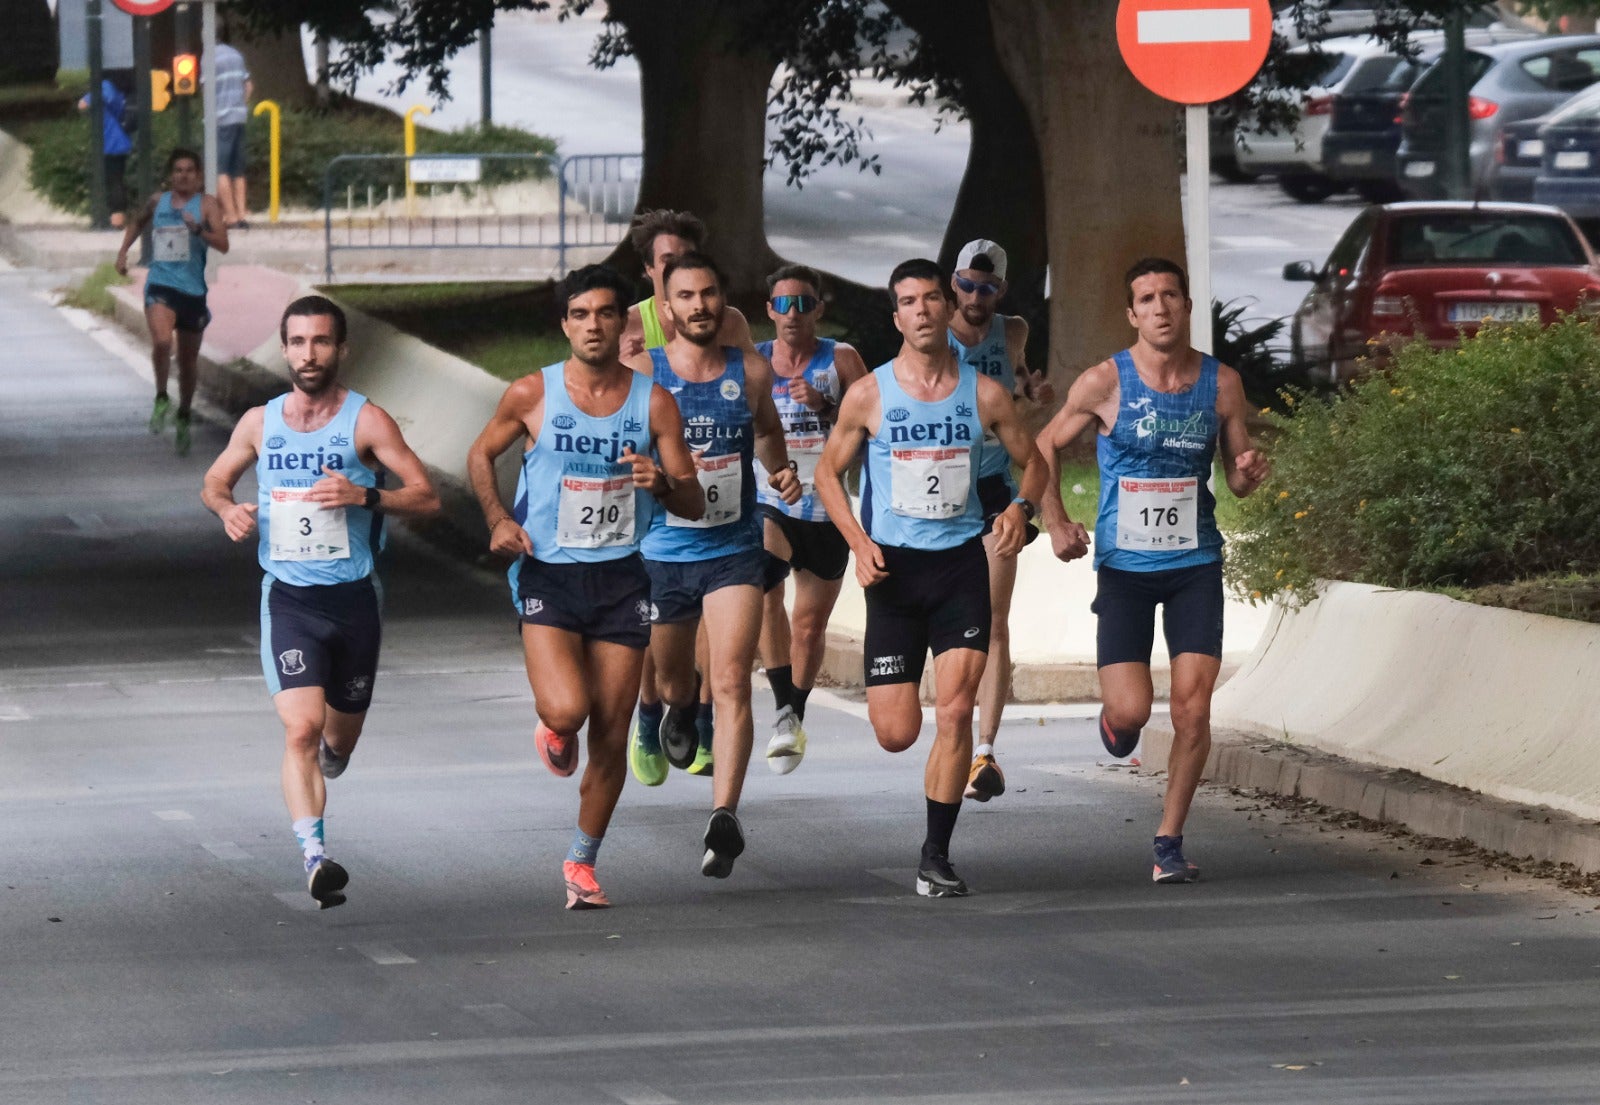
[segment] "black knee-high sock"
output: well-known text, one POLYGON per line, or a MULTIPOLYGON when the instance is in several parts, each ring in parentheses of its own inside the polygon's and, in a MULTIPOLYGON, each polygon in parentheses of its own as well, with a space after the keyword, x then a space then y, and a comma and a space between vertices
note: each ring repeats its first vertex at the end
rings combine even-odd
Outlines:
POLYGON ((793 707, 795 691, 792 680, 792 665, 784 665, 780 667, 769 667, 765 673, 773 693, 777 710, 781 711, 786 707, 793 707))
POLYGON ((960 809, 960 802, 952 803, 939 802, 931 798, 926 798, 927 820, 927 833, 923 847, 924 856, 935 854, 948 856, 950 843, 954 828, 960 809))
POLYGON ((799 720, 804 721, 807 700, 812 688, 804 688, 794 687, 792 691, 791 703, 799 720))

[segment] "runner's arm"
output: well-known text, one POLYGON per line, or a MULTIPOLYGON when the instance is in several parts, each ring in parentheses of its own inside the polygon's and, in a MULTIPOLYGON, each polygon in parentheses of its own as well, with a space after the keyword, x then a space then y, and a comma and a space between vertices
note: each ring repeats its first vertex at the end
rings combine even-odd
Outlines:
POLYGON ((1085 371, 1073 384, 1063 405, 1036 438, 1036 448, 1045 462, 1046 476, 1042 494, 1040 514, 1058 559, 1069 560, 1085 555, 1088 544, 1087 528, 1068 517, 1061 495, 1060 452, 1090 428, 1102 422, 1098 412, 1110 396, 1117 379, 1114 366, 1108 360, 1085 371))
MULTIPOLYGON (((698 480, 695 463, 683 434, 681 413, 674 398, 662 387, 654 385, 652 389, 650 418, 660 465, 646 457, 641 459, 653 469, 650 491, 670 513, 693 522, 703 517, 705 508, 704 491, 698 480)), ((635 464, 636 481, 640 465, 635 464)))
POLYGON ((738 347, 745 353, 747 360, 752 356, 759 356, 748 321, 741 311, 729 305, 726 310, 724 320, 718 335, 718 344, 738 347))
MULTIPOLYGON (((405 441, 395 420, 383 409, 369 402, 359 412, 354 443, 359 455, 371 454, 382 467, 401 481, 401 487, 379 490, 375 509, 397 516, 421 517, 438 513, 442 505, 423 464, 405 441)), ((368 489, 355 485, 341 474, 330 472, 312 488, 311 499, 325 506, 361 506, 366 502, 368 489)))
POLYGON ((505 555, 532 554, 531 540, 521 526, 516 523, 500 494, 495 469, 495 461, 528 433, 528 422, 543 400, 544 386, 542 373, 533 373, 513 383, 503 394, 491 419, 469 449, 467 460, 468 476, 488 526, 491 550, 505 555))
POLYGON ((1035 372, 1028 367, 1026 354, 1029 326, 1026 320, 1019 316, 1007 316, 1006 321, 1006 339, 1008 356, 1015 370, 1017 394, 1038 404, 1042 407, 1048 407, 1055 401, 1055 389, 1042 372, 1035 372))
POLYGON ((227 537, 236 542, 242 542, 256 530, 257 503, 237 503, 232 493, 239 479, 256 461, 262 432, 264 408, 256 407, 246 412, 234 429, 228 444, 205 474, 201 494, 202 503, 222 520, 227 537))
POLYGON ((832 522, 840 532, 855 555, 857 580, 864 589, 887 577, 881 551, 867 534, 855 516, 841 478, 842 472, 852 464, 868 435, 868 421, 876 415, 880 402, 876 381, 869 377, 845 393, 840 408, 838 420, 828 438, 814 475, 816 493, 832 522))
MULTIPOLYGON (((850 387, 868 374, 868 370, 859 352, 851 345, 839 341, 835 347, 834 361, 839 383, 841 400, 850 387)), ((837 406, 832 413, 837 418, 838 410, 837 406)))
POLYGON ((153 218, 160 197, 159 193, 149 198, 132 220, 128 222, 122 243, 116 258, 114 266, 119 275, 127 276, 128 266, 128 254, 133 244, 142 234, 153 218))
POLYGON ((768 361, 758 353, 746 352, 746 393, 753 417, 755 437, 754 447, 756 455, 769 474, 769 484, 786 503, 792 504, 801 498, 802 491, 799 480, 789 461, 783 426, 772 397, 772 370, 768 361))
POLYGON ((1223 365, 1218 370, 1218 405, 1222 459, 1227 483, 1231 491, 1240 498, 1250 494, 1270 476, 1270 462, 1263 453, 1254 446, 1249 435, 1247 420, 1249 406, 1240 375, 1230 367, 1223 365))
POLYGON ((1015 463, 1023 467, 1019 498, 1026 501, 1027 506, 1015 501, 1008 505, 994 521, 993 529, 996 539, 995 552, 1001 556, 1014 556, 1025 544, 1026 529, 1042 493, 1046 470, 1043 459, 1020 420, 1012 396, 990 378, 979 376, 977 390, 979 415, 985 427, 995 433, 1015 463))

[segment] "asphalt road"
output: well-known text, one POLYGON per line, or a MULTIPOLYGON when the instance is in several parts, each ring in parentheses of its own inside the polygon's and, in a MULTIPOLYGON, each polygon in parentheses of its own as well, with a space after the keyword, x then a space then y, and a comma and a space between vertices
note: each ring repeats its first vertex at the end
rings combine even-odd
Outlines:
POLYGON ((818 692, 809 719, 813 750, 797 773, 780 779, 755 766, 743 810, 751 847, 725 884, 697 873, 708 787, 679 774, 658 790, 629 785, 600 859, 614 909, 564 912, 559 868, 575 813, 576 787, 541 768, 531 746, 533 713, 499 583, 400 540, 389 571, 386 648, 367 736, 350 771, 331 788, 329 848, 353 873, 347 906, 312 912, 276 782, 281 738, 257 669, 257 570, 197 502, 198 479, 226 432, 207 424, 186 461, 143 431, 149 391, 116 340, 82 331, 37 296, 48 276, 0 270, 0 323, 10 343, 0 378, 0 981, 0 1103, 332 1103, 1013 1102, 1414 1103, 1593 1102, 1600 1065, 1600 957, 1593 900, 1388 839, 1307 820, 1225 792, 1203 792, 1187 835, 1205 881, 1184 888, 1151 885, 1148 847, 1160 797, 1157 782, 1103 760, 1085 708, 1014 712, 999 745, 1011 792, 961 815, 953 857, 976 891, 968 900, 925 901, 911 888, 922 823, 921 756, 878 751, 855 703, 818 692))

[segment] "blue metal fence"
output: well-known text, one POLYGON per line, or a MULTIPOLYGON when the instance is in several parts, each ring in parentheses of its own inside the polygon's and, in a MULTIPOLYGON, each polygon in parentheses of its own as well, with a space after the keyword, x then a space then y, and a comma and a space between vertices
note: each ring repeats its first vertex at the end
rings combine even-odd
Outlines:
POLYGON ((566 271, 569 250, 612 246, 621 239, 637 205, 641 154, 587 154, 558 159, 548 155, 487 153, 414 156, 351 154, 334 157, 325 169, 323 191, 326 281, 335 281, 335 253, 356 251, 489 250, 550 251, 554 256, 553 272, 566 271), (548 188, 553 179, 555 190, 553 210, 548 188))

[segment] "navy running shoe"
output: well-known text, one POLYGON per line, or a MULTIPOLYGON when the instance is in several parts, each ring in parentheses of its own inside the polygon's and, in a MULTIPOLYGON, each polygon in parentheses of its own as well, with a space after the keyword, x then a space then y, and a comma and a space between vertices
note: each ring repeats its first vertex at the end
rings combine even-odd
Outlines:
POLYGON ((1185 859, 1182 850, 1183 836, 1158 836, 1154 838, 1154 862, 1152 878, 1155 883, 1187 883, 1197 881, 1199 877, 1199 868, 1185 859))
POLYGON ((719 807, 711 813, 704 839, 705 851, 702 862, 702 873, 708 877, 726 878, 731 874, 735 860, 741 855, 745 848, 745 840, 739 820, 733 811, 725 807, 719 807))
POLYGON ((1135 731, 1130 737, 1117 733, 1107 722, 1102 708, 1098 721, 1098 729, 1103 745, 1112 756, 1121 759, 1130 756, 1137 746, 1141 731, 1135 731))

